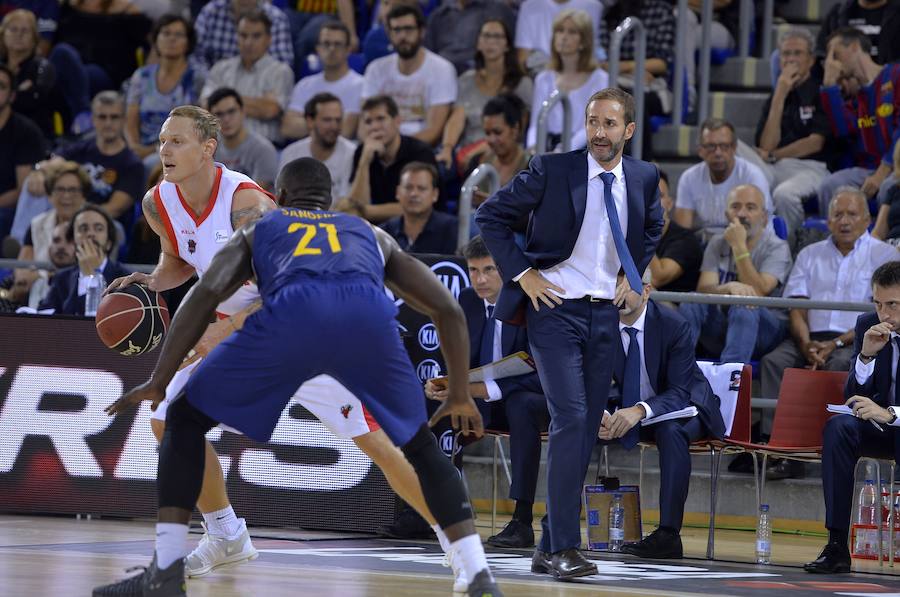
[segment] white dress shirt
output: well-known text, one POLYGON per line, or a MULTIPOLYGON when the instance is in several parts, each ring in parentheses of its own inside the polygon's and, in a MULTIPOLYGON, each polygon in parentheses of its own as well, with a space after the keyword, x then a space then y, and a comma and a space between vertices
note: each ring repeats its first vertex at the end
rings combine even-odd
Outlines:
MULTIPOLYGON (((583 221, 570 257, 556 266, 540 271, 548 281, 566 290, 561 298, 576 299, 586 296, 608 299, 614 299, 617 277, 621 264, 615 246, 604 200, 604 183, 598 176, 605 171, 587 151, 588 175, 587 202, 583 221)), ((626 185, 621 159, 611 171, 615 178, 611 188, 623 234, 627 234, 628 220, 626 185)))
MULTIPOLYGON (((502 322, 499 320, 495 320, 495 326, 493 335, 492 356, 492 361, 495 362, 503 358, 502 351, 502 322)), ((500 400, 503 397, 501 391, 495 380, 484 380, 488 396, 484 401, 489 402, 500 400)), ((485 315, 486 320, 491 316, 487 308, 496 306, 485 299, 484 300, 485 315)))
MULTIPOLYGON (((79 268, 77 295, 82 296, 86 295, 88 288, 88 281, 87 277, 79 268)), ((105 258, 95 271, 102 276, 104 270, 108 263, 108 258, 105 258)), ((102 289, 105 288, 105 282, 102 289)))
POLYGON ((625 328, 630 327, 638 330, 636 337, 640 351, 640 396, 641 400, 637 404, 641 405, 645 410, 646 414, 645 418, 650 418, 654 415, 651 407, 644 401, 655 394, 650 381, 645 362, 645 350, 644 333, 647 310, 646 304, 642 313, 639 317, 633 324, 629 325, 624 324, 620 321, 619 326, 620 334, 624 352, 627 355, 630 344, 630 337, 625 328))
MULTIPOLYGON (((875 358, 865 364, 858 356, 855 363, 854 371, 857 383, 861 385, 865 383, 874 372, 875 366, 875 358)), ((897 366, 900 359, 900 355, 896 349, 896 339, 900 336, 895 332, 891 332, 889 345, 892 352, 891 357, 891 363, 892 379, 890 387, 890 396, 895 396, 896 376, 897 366)), ((900 416, 900 407, 894 406, 887 408, 893 413, 900 416)), ((900 417, 892 423, 892 426, 900 427, 900 417)), ((887 346, 881 349, 885 350, 887 346)))

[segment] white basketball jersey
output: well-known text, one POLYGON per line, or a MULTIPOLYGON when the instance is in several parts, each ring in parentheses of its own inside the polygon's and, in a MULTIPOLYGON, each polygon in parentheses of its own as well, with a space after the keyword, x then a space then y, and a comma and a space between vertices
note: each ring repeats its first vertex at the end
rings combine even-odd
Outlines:
MULTIPOLYGON (((214 256, 230 239, 234 231, 231 221, 233 195, 238 191, 249 188, 262 190, 254 181, 245 175, 228 169, 220 163, 216 163, 216 175, 212 191, 205 211, 197 216, 183 198, 176 184, 163 181, 155 188, 154 199, 169 240, 180 258, 194 267, 200 277, 205 272, 214 256)), ((224 315, 231 315, 243 309, 259 297, 256 286, 248 282, 218 306, 217 311, 224 315)))
POLYGON ((743 363, 727 363, 717 364, 707 361, 696 361, 709 383, 714 393, 720 400, 720 410, 726 427, 725 436, 730 436, 734 418, 738 394, 740 388, 741 372, 743 368, 743 363))

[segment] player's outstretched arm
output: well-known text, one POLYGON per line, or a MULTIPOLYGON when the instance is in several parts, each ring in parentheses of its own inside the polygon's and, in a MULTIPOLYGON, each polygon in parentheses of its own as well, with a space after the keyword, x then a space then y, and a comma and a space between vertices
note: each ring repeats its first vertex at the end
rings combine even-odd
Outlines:
POLYGON ((149 381, 133 389, 105 410, 110 414, 115 414, 143 400, 149 400, 156 405, 164 396, 165 389, 186 355, 202 336, 219 303, 234 293, 252 274, 252 244, 255 225, 251 224, 233 235, 231 239, 214 257, 209 268, 187 295, 177 311, 163 343, 159 360, 149 381))
POLYGON ((441 339, 441 348, 447 368, 449 384, 447 399, 435 413, 429 423, 433 425, 445 416, 451 416, 453 426, 467 434, 473 432, 479 436, 483 434, 483 423, 480 415, 468 392, 469 339, 464 313, 452 295, 439 281, 430 269, 421 262, 403 252, 392 238, 382 230, 375 229, 377 238, 385 256, 385 284, 398 296, 402 298, 413 308, 431 318, 441 339))

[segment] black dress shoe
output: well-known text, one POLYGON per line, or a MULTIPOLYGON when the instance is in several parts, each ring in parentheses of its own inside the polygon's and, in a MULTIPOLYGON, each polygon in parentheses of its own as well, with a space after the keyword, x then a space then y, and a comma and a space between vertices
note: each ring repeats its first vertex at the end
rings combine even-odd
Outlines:
POLYGON ((547 552, 536 549, 533 555, 531 569, 532 573, 539 574, 554 574, 551 558, 551 555, 547 552))
POLYGON ((729 472, 745 474, 751 474, 754 472, 753 459, 752 454, 745 452, 739 454, 729 463, 728 468, 729 472))
POLYGON ((768 461, 772 464, 767 465, 766 476, 766 480, 780 480, 788 478, 803 478, 804 474, 804 466, 802 462, 785 459, 775 459, 768 461))
POLYGON ((817 559, 804 565, 804 570, 811 573, 826 574, 849 573, 851 568, 851 559, 848 547, 835 543, 828 543, 823 550, 817 559))
POLYGON ((380 527, 376 531, 377 534, 384 537, 399 539, 435 539, 436 537, 434 532, 428 524, 415 510, 409 508, 400 511, 394 523, 380 527))
POLYGON ((525 548, 534 546, 535 542, 534 532, 531 525, 513 518, 499 534, 489 537, 486 543, 491 546, 507 548, 525 548))
POLYGON ((597 574, 598 571, 596 565, 588 561, 578 548, 570 548, 553 554, 551 563, 555 576, 561 580, 567 580, 579 577, 597 574))
POLYGON ((639 542, 631 542, 623 545, 621 551, 628 554, 642 558, 653 559, 679 559, 683 557, 683 548, 679 533, 663 529, 657 528, 654 532, 644 538, 639 542))

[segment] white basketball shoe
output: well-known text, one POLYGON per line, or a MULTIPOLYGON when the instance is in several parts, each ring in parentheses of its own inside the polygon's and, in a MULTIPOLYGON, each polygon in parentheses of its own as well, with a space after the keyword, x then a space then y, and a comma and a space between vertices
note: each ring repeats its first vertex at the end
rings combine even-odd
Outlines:
MULTIPOLYGON (((185 559, 185 575, 189 578, 204 575, 221 566, 252 560, 258 558, 258 552, 252 545, 250 536, 244 519, 240 519, 241 525, 241 532, 236 538, 230 539, 205 532, 198 546, 185 559)), ((204 531, 208 531, 204 524, 204 531)))

